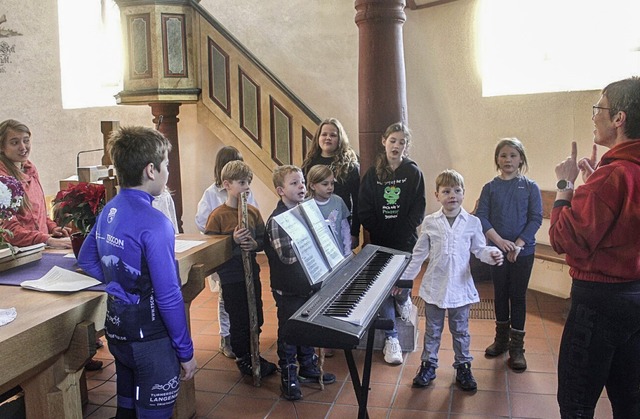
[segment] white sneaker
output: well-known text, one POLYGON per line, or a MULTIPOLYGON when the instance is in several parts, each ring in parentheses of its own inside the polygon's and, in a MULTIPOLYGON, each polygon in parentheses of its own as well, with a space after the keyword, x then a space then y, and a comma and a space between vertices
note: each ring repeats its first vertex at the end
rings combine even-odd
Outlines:
POLYGON ((385 343, 383 350, 384 358, 385 362, 392 364, 402 364, 403 360, 402 350, 400 345, 398 339, 393 337, 388 337, 390 338, 386 338, 385 343))
POLYGON ((396 310, 400 315, 402 321, 407 321, 410 319, 413 306, 410 296, 406 301, 405 303, 401 304, 399 304, 396 300, 395 304, 396 310))

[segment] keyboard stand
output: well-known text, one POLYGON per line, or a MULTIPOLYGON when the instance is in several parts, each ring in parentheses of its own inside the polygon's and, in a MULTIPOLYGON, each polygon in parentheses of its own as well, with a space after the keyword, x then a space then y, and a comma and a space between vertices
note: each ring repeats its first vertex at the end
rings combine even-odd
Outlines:
POLYGON ((362 377, 362 382, 360 379, 357 366, 351 349, 345 349, 344 351, 358 404, 358 419, 369 419, 367 410, 368 396, 370 381, 372 361, 372 356, 376 329, 390 330, 393 329, 393 320, 385 318, 379 318, 372 322, 369 328, 365 353, 365 359, 362 377))

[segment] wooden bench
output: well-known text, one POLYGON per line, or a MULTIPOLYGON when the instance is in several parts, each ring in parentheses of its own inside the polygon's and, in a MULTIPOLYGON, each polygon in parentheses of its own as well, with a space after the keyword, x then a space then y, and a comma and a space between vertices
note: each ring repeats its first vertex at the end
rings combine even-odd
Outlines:
MULTIPOLYGON (((552 262, 566 265, 566 261, 564 255, 560 255, 553 249, 551 245, 539 243, 536 244, 535 258, 552 262)), ((551 212, 555 200, 556 192, 554 191, 541 190, 542 202, 542 209, 543 219, 550 219, 551 212)))

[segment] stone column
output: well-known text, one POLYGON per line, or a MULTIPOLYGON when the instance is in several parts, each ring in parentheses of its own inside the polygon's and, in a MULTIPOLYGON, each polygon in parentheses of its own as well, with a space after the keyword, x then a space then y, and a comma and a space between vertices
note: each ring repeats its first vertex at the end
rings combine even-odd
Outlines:
POLYGON ((176 217, 178 222, 179 232, 183 234, 182 221, 183 208, 182 201, 181 181, 180 158, 178 135, 178 125, 179 120, 177 116, 179 112, 180 103, 151 103, 150 106, 154 117, 153 122, 159 131, 170 141, 172 148, 169 154, 169 173, 168 186, 172 193, 176 211, 176 217))
POLYGON ((381 133, 394 122, 407 122, 406 86, 402 26, 406 19, 404 11, 406 0, 355 0, 356 15, 355 21, 359 29, 359 73, 358 77, 359 107, 359 146, 361 170, 361 176, 374 164, 376 154, 381 150, 381 133))

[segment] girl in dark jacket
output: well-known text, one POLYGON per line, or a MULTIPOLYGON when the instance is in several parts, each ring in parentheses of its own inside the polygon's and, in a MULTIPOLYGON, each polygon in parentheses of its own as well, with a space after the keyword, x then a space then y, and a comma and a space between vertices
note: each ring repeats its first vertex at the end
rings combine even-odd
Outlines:
MULTIPOLYGON (((418 237, 417 230, 424 217, 426 205, 424 177, 416 163, 407 157, 407 152, 410 141, 410 131, 404 123, 395 123, 387 128, 382 138, 383 152, 378 155, 374 166, 369 169, 362 180, 360 188, 358 214, 363 227, 367 230, 372 244, 393 248, 411 253, 418 237)), ((399 312, 403 320, 409 319, 411 308, 410 290, 401 290, 394 288, 392 295, 380 308, 381 316, 395 320, 395 308, 399 312)), ((398 334, 394 324, 394 329, 385 331, 386 337, 383 353, 386 363, 399 364, 403 361, 401 348, 397 338, 398 334)))

